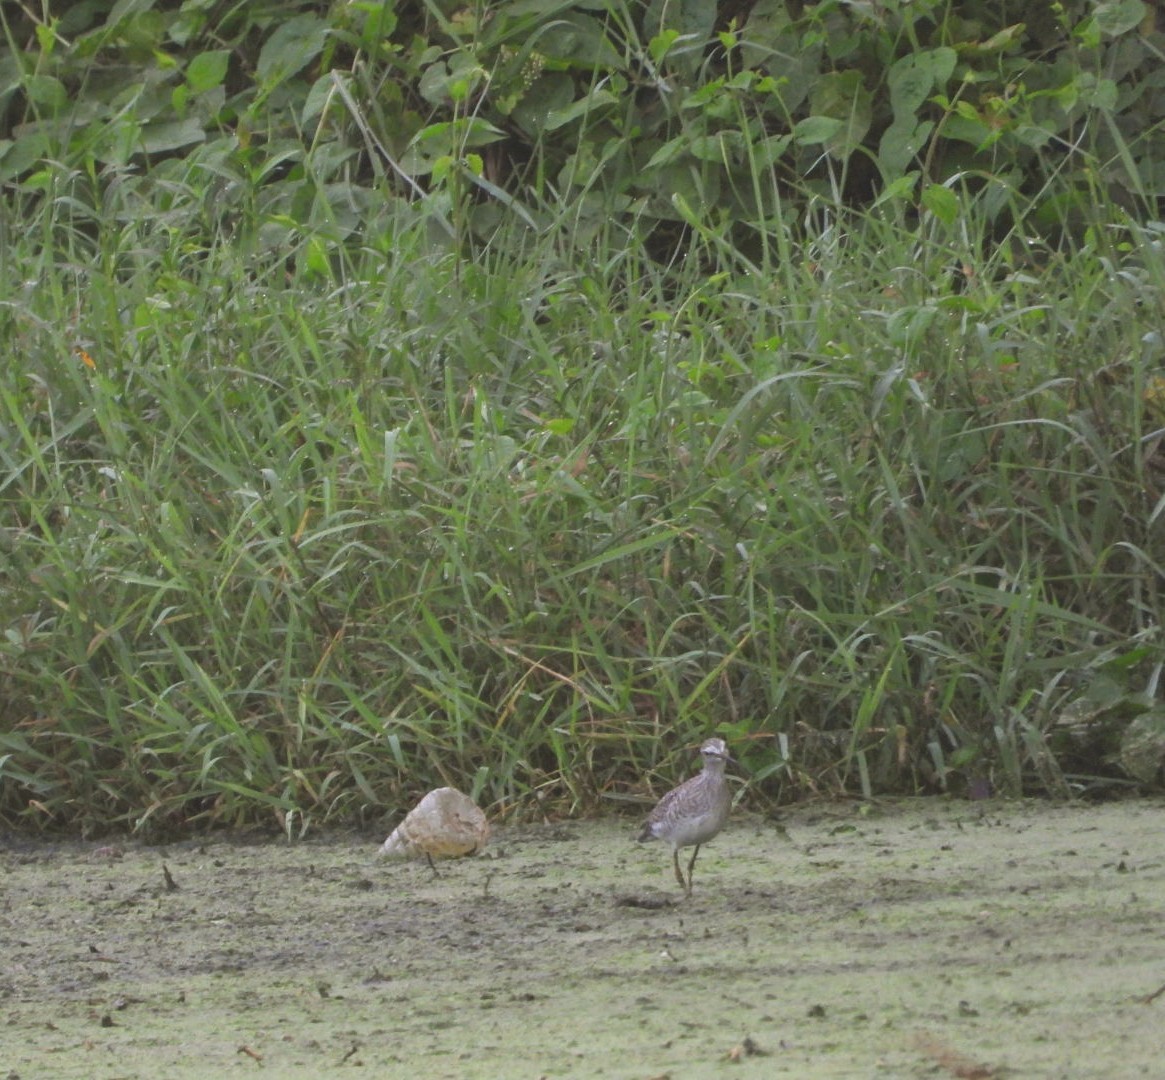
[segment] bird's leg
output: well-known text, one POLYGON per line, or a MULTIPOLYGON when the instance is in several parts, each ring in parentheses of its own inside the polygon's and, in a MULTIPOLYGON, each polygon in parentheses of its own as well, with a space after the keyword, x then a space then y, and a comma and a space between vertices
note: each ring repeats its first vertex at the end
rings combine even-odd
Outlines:
POLYGON ((440 876, 430 853, 426 851, 426 858, 434 878, 439 878, 440 876))
POLYGON ((700 844, 697 844, 688 865, 688 877, 686 891, 690 897, 692 888, 692 876, 697 856, 700 848, 700 844))
POLYGON ((685 892, 689 891, 689 887, 688 883, 685 879, 678 860, 678 848, 673 849, 673 860, 675 873, 677 880, 685 892))

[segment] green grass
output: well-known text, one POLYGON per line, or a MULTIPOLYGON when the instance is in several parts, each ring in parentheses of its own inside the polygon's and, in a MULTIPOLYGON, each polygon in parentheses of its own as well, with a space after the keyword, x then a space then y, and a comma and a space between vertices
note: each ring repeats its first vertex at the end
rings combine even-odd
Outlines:
POLYGON ((61 178, 57 191, 10 195, 0 268, 0 622, 0 818, 27 827, 174 829, 275 820, 291 835, 324 823, 374 820, 436 783, 459 785, 503 816, 540 808, 576 815, 619 804, 688 773, 700 737, 718 731, 750 771, 752 798, 960 789, 981 777, 1008 793, 1078 789, 1080 762, 1055 751, 1056 718, 1102 674, 1135 696, 1160 672, 1163 552, 1161 326, 1165 278, 1161 233, 1124 224, 1029 249, 1020 226, 1000 242, 970 199, 958 224, 820 212, 812 225, 769 225, 750 256, 725 226, 697 221, 667 260, 612 224, 578 238, 567 209, 544 208, 539 233, 520 223, 460 255, 423 204, 369 208, 364 246, 339 244, 246 202, 223 211, 210 172, 196 164, 155 174, 61 178))

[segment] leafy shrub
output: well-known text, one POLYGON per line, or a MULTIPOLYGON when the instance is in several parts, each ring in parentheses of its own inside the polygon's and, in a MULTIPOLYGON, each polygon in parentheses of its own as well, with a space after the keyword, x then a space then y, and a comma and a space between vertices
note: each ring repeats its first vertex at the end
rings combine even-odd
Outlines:
MULTIPOLYGON (((958 4, 937 0, 862 5, 761 0, 750 3, 509 0, 471 5, 373 0, 232 5, 91 0, 58 17, 4 14, 5 45, 0 48, 0 114, 8 118, 8 136, 0 141, 0 183, 44 188, 47 163, 89 176, 178 155, 238 183, 281 188, 265 208, 291 226, 348 203, 356 213, 330 223, 336 237, 356 231, 373 178, 384 177, 403 195, 477 192, 471 225, 484 234, 509 212, 540 222, 547 207, 573 206, 576 228, 595 229, 612 214, 650 222, 730 221, 762 238, 769 224, 792 220, 813 197, 860 206, 889 202, 954 220, 966 191, 996 217, 1031 207, 1045 227, 1086 222, 1098 197, 1113 198, 1133 211, 1154 206, 1165 186, 1165 68, 1156 10, 1137 0, 1035 6, 988 0, 958 4)), ((435 199, 445 220, 451 207, 435 199)))
POLYGON ((489 3, 213 4, 90 0, 49 21, 6 4, 0 58, 0 343, 17 362, 0 371, 0 813, 46 824, 161 829, 274 815, 290 834, 323 819, 361 820, 415 788, 452 780, 508 812, 528 799, 579 811, 632 795, 651 771, 683 771, 679 746, 715 726, 751 768, 758 795, 827 790, 1073 790, 1119 768, 1142 784, 1159 777, 1161 403, 1162 227, 1145 217, 1159 197, 1160 39, 1140 3, 1039 8, 1017 23, 1005 5, 489 3))

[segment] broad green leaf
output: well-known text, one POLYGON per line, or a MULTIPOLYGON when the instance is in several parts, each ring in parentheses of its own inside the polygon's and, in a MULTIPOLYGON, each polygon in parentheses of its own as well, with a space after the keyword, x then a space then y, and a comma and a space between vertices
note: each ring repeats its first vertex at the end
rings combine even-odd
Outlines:
POLYGON ((1013 45, 1021 41, 1026 31, 1026 25, 1022 23, 1017 23, 1004 28, 985 41, 977 44, 967 50, 983 54, 991 54, 1004 52, 1013 45))
POLYGON ((1024 145, 1034 149, 1039 149, 1047 145, 1055 136, 1055 132, 1041 126, 1028 124, 1019 124, 1015 129, 1015 137, 1024 145))
POLYGON ((410 140, 408 147, 398 164, 412 175, 422 175, 432 170, 437 170, 441 178, 446 175, 455 163, 460 162, 468 147, 486 145, 505 137, 503 132, 477 117, 455 121, 447 121, 426 126, 410 140))
POLYGON ((698 160, 725 164, 738 163, 741 159, 743 136, 739 131, 721 131, 711 135, 703 135, 689 140, 688 151, 698 160))
POLYGON ((141 147, 148 153, 163 153, 205 141, 206 136, 203 125, 191 117, 190 119, 148 125, 141 131, 141 147))
POLYGON ((924 209, 930 212, 945 225, 949 226, 954 224, 959 214, 959 201, 956 195, 948 188, 939 184, 932 184, 924 188, 921 194, 921 203, 924 209))
POLYGON ((199 93, 213 88, 222 84, 227 72, 230 54, 228 50, 214 50, 197 54, 186 67, 186 80, 192 91, 199 93))
POLYGON ((911 198, 920 175, 916 170, 901 176, 889 183, 875 201, 874 206, 876 207, 884 203, 911 198))
POLYGON ((148 11, 154 6, 155 0, 118 0, 111 9, 106 21, 106 26, 115 26, 125 18, 148 11))
POLYGON ((939 48, 905 55, 893 64, 888 75, 891 106, 896 117, 915 114, 931 93, 933 88, 942 89, 953 73, 957 58, 955 51, 949 48, 939 48))
POLYGON ((563 108, 551 110, 546 116, 543 127, 544 131, 554 131, 600 107, 617 104, 619 99, 607 90, 596 89, 584 97, 563 108))
POLYGON ((417 90, 422 98, 431 105, 441 106, 449 95, 448 86, 450 79, 449 70, 444 60, 438 60, 424 68, 417 83, 417 90))
POLYGON ((574 12, 551 23, 539 39, 538 51, 550 60, 620 70, 626 67, 622 53, 616 50, 607 37, 603 23, 593 17, 574 12))
POLYGON ((54 170, 46 168, 33 173, 24 179, 21 184, 21 189, 28 191, 48 191, 54 182, 55 176, 54 170))
POLYGON ((650 172, 655 169, 671 163, 683 155, 687 147, 688 140, 682 136, 677 136, 659 147, 653 154, 644 167, 644 172, 650 172))
POLYGON ((0 100, 21 86, 24 76, 21 64, 17 57, 5 51, 0 51, 0 100))
POLYGON ((1098 28, 1102 34, 1112 37, 1120 36, 1140 26, 1144 21, 1148 10, 1142 0, 1112 0, 1112 2, 1103 2, 1096 5, 1093 14, 1098 28))
POLYGON ((860 144, 869 128, 872 117, 872 103, 870 94, 863 83, 861 73, 855 70, 827 74, 819 80, 810 95, 811 114, 818 117, 831 117, 840 122, 834 134, 825 141, 830 152, 838 157, 847 158, 860 144))
POLYGON ((505 137, 505 133, 481 118, 475 117, 468 119, 429 125, 417 133, 411 141, 411 146, 439 142, 455 153, 466 147, 486 145, 505 137))
POLYGON ((143 149, 142 131, 143 127, 132 114, 126 114, 113 123, 106 126, 92 145, 91 152, 96 160, 106 163, 122 166, 126 164, 143 149))
POLYGON ((269 86, 296 74, 311 62, 322 50, 328 33, 328 25, 315 15, 306 14, 297 16, 278 26, 264 44, 257 63, 256 72, 260 82, 269 86))
POLYGON ((331 269, 328 244, 319 236, 313 236, 308 239, 305 249, 305 265, 310 272, 322 277, 329 276, 331 269))
POLYGON ((783 158, 788 148, 793 143, 793 135, 787 134, 771 135, 753 145, 752 158, 759 167, 771 167, 783 158))
POLYGON ((30 102, 34 104, 39 112, 56 115, 68 105, 68 93, 63 83, 52 75, 31 75, 24 83, 25 92, 30 102))
POLYGON ((905 114, 901 121, 897 120, 884 132, 879 144, 878 159, 886 176, 892 178, 900 176, 911 162, 921 153, 934 127, 930 120, 915 124, 913 114, 905 114))
POLYGON ((991 134, 991 130, 985 122, 979 119, 957 114, 946 117, 942 131, 943 137, 967 143, 977 147, 983 145, 991 134))
POLYGON ((717 15, 718 5, 715 0, 651 0, 643 17, 646 32, 654 36, 651 47, 654 61, 658 64, 665 54, 669 70, 694 73, 702 62, 705 47, 712 37, 717 15))
POLYGON ((718 5, 715 0, 651 0, 644 18, 644 25, 652 32, 656 32, 666 26, 678 30, 680 34, 694 36, 702 42, 709 40, 716 18, 718 5))
POLYGON ((39 23, 34 27, 41 52, 44 57, 51 57, 55 49, 56 44, 59 39, 55 29, 55 23, 59 20, 52 20, 51 24, 39 23))
POLYGON ((1116 112, 1119 100, 1119 90, 1117 84, 1113 79, 1101 78, 1096 81, 1095 85, 1086 91, 1082 91, 1081 95, 1090 107, 1107 112, 1116 112))
POLYGON ((362 25, 357 20, 357 25, 361 25, 360 38, 362 46, 366 49, 373 49, 382 42, 386 41, 395 29, 397 24, 397 16, 391 9, 392 5, 380 0, 355 0, 348 5, 363 17, 362 25))
POLYGON ((322 114, 332 96, 337 90, 337 84, 346 82, 345 77, 338 72, 333 71, 319 77, 313 84, 306 97, 301 114, 301 122, 306 125, 322 114))
POLYGON ((1086 49, 1094 49, 1099 46, 1101 39, 1101 32, 1099 24, 1094 16, 1090 16, 1079 23, 1073 30, 1073 34, 1086 49))
POLYGON ((824 143, 836 137, 844 125, 841 120, 826 116, 813 115, 799 122, 794 129, 794 140, 801 145, 815 145, 824 143))
POLYGON ((680 32, 673 28, 666 28, 653 37, 649 43, 648 47, 653 63, 659 65, 671 47, 680 36, 680 32))
POLYGON ((25 134, 11 141, 6 140, 0 141, 0 182, 7 182, 23 175, 48 152, 50 140, 48 134, 43 131, 37 131, 30 134, 25 134))
POLYGON ((122 20, 117 27, 117 33, 122 42, 132 50, 137 50, 143 53, 159 50, 165 34, 165 22, 161 13, 156 11, 145 11, 122 20))

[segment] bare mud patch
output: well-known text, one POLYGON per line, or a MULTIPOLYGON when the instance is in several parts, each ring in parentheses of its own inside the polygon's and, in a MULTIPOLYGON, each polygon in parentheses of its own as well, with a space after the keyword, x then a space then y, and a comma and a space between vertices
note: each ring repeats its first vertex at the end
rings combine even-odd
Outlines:
POLYGON ((0 1076, 22 1078, 176 1078, 232 1075, 498 1078, 533 1077, 1021 1077, 1114 1080, 1165 1075, 1165 806, 1156 800, 1083 807, 1040 803, 972 804, 917 800, 894 804, 801 807, 775 824, 740 814, 700 853, 691 900, 675 884, 667 847, 634 844, 635 822, 609 821, 498 829, 486 855, 439 866, 376 859, 377 837, 332 836, 295 844, 214 839, 166 846, 0 841, 0 1076))

